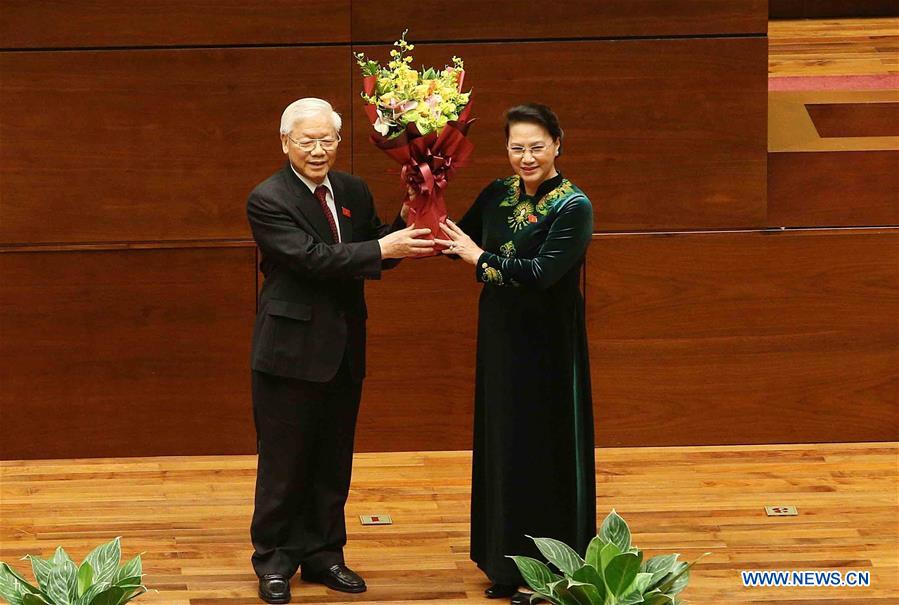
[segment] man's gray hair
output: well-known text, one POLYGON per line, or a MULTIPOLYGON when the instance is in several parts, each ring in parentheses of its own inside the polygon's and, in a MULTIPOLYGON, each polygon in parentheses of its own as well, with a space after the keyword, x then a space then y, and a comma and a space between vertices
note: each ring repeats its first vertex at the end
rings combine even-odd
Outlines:
POLYGON ((331 104, 324 100, 316 98, 303 98, 293 102, 287 106, 282 114, 280 125, 280 133, 289 135, 296 123, 308 117, 319 115, 323 113, 328 114, 336 132, 340 131, 342 124, 342 120, 339 114, 333 110, 331 104))

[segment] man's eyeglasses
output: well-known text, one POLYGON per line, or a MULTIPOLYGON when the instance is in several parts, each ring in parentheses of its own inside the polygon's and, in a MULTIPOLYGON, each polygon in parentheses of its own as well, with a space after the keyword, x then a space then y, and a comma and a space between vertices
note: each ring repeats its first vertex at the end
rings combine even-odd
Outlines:
POLYGON ((325 151, 332 151, 336 150, 341 139, 339 134, 335 137, 329 137, 314 139, 307 138, 296 140, 289 136, 291 135, 286 135, 288 139, 292 142, 301 150, 305 152, 312 152, 318 144, 325 151))
POLYGON ((546 153, 547 149, 546 145, 536 145, 530 148, 519 146, 511 146, 507 148, 510 154, 516 157, 523 157, 528 152, 534 157, 538 157, 546 153))

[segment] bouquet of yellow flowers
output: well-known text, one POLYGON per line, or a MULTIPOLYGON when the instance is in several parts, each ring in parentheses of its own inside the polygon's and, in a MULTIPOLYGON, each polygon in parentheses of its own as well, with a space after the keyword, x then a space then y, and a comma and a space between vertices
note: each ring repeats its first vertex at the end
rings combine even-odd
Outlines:
POLYGON ((457 120, 469 102, 470 93, 461 92, 465 73, 463 60, 453 56, 453 64, 438 72, 433 68, 418 70, 412 69, 413 56, 407 55, 415 47, 405 39, 406 31, 399 40, 394 43, 395 48, 390 51, 391 60, 386 67, 360 53, 354 54, 362 70, 364 90, 362 96, 366 103, 366 110, 377 132, 388 139, 399 137, 404 133, 409 125, 414 125, 420 135, 442 130, 449 122, 457 120))
POLYGON ((402 166, 402 179, 415 195, 409 202, 411 223, 418 227, 430 228, 432 237, 440 235, 439 223, 446 221, 446 213, 443 192, 454 170, 462 164, 472 152, 473 146, 467 138, 468 129, 473 120, 469 118, 471 109, 470 92, 461 92, 465 75, 463 59, 452 57, 453 64, 439 71, 432 68, 416 70, 411 67, 413 45, 407 42, 405 30, 390 52, 391 59, 386 67, 358 52, 354 55, 362 71, 364 108, 375 132, 371 134, 371 141, 402 166))

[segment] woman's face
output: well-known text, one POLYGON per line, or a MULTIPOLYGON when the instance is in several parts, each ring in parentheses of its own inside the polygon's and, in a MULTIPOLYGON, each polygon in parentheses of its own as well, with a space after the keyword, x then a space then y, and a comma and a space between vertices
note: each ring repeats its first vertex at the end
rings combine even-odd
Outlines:
POLYGON ((510 125, 507 147, 511 166, 523 180, 528 193, 533 194, 542 182, 557 175, 554 163, 559 147, 559 140, 554 141, 548 131, 541 125, 525 122, 519 122, 510 125))

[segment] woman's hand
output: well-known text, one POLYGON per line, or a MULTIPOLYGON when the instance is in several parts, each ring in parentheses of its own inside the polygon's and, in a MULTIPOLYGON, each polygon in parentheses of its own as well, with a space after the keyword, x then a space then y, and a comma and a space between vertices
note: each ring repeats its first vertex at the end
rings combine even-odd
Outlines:
POLYGON ((441 228, 449 239, 435 239, 434 242, 447 247, 441 252, 446 255, 453 254, 457 255, 469 264, 475 265, 484 251, 450 219, 447 219, 445 224, 440 224, 441 228))

